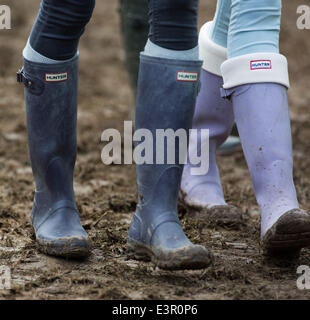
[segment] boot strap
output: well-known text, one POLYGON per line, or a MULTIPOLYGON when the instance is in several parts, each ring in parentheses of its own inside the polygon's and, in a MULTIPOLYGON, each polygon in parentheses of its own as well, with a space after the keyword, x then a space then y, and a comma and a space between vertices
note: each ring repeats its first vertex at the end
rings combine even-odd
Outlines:
POLYGON ((27 75, 26 74, 24 70, 24 67, 22 67, 16 74, 18 83, 23 83, 26 88, 33 94, 37 95, 41 95, 43 93, 44 89, 45 86, 43 82, 38 79, 32 79, 27 75))
POLYGON ((229 90, 227 90, 222 87, 220 89, 220 94, 223 99, 231 101, 231 98, 232 94, 227 91, 229 90))
POLYGON ((17 74, 17 82, 20 83, 24 83, 25 86, 30 88, 32 84, 31 80, 27 78, 24 72, 24 67, 23 67, 17 72, 16 76, 17 74))

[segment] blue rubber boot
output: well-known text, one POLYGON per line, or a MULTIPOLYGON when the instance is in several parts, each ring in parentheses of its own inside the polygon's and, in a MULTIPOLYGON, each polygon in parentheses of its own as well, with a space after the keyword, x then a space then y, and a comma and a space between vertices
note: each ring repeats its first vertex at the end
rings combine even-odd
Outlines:
POLYGON ((142 260, 151 260, 157 266, 163 269, 173 270, 182 269, 198 269, 208 267, 212 260, 211 255, 207 249, 199 245, 193 245, 183 232, 178 216, 177 209, 178 196, 183 168, 179 154, 180 147, 176 138, 175 157, 175 164, 168 164, 165 155, 163 164, 156 164, 156 157, 161 150, 156 150, 156 129, 186 130, 187 136, 191 127, 196 97, 198 92, 201 61, 182 61, 151 57, 141 54, 135 125, 136 132, 140 129, 148 129, 153 135, 153 164, 137 164, 136 168, 138 192, 138 204, 129 230, 128 243, 128 251, 134 258, 142 260))
POLYGON ((57 64, 46 64, 30 62, 24 59, 24 67, 18 74, 18 81, 24 83, 25 88, 24 92, 25 96, 28 139, 29 150, 32 169, 34 175, 36 188, 34 202, 31 217, 31 221, 40 250, 50 255, 77 258, 85 257, 89 254, 90 248, 88 237, 80 222, 79 213, 75 201, 73 186, 73 174, 77 150, 77 99, 78 77, 78 56, 71 60, 57 64))

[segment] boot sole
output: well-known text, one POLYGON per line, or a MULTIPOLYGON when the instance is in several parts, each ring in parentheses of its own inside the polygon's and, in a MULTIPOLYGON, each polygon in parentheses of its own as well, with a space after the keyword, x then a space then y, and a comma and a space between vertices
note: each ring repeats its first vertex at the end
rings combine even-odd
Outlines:
POLYGON ((136 260, 145 261, 151 261, 157 266, 161 269, 166 270, 191 270, 204 269, 209 267, 213 260, 212 254, 208 252, 207 249, 201 246, 197 245, 193 247, 188 247, 180 249, 168 251, 169 252, 161 252, 158 256, 147 246, 140 243, 133 241, 127 242, 128 257, 136 260))
POLYGON ((66 258, 79 259, 85 258, 90 255, 90 250, 91 246, 89 240, 85 239, 77 238, 73 237, 71 238, 65 238, 54 240, 43 240, 37 239, 38 246, 40 251, 48 255, 66 258))
POLYGON ((200 220, 205 218, 207 222, 211 224, 226 227, 233 229, 238 229, 243 222, 243 218, 242 215, 241 210, 233 206, 229 205, 222 205, 224 206, 219 205, 215 206, 208 209, 204 209, 198 214, 200 220))
POLYGON ((263 238, 262 243, 263 253, 268 256, 287 255, 298 255, 302 248, 310 246, 310 217, 300 213, 301 210, 293 209, 282 216, 266 233, 263 238))
POLYGON ((226 227, 230 229, 238 229, 243 223, 243 219, 241 211, 237 208, 233 206, 219 205, 209 208, 200 208, 186 203, 190 211, 190 214, 196 219, 202 222, 207 222, 211 226, 215 226, 226 227))
POLYGON ((231 229, 238 229, 243 223, 243 217, 242 213, 240 209, 234 206, 230 205, 217 205, 210 208, 202 207, 194 203, 189 202, 185 200, 186 198, 186 193, 180 189, 179 197, 180 199, 188 209, 189 215, 203 223, 207 222, 211 226, 216 226, 225 227, 231 229))

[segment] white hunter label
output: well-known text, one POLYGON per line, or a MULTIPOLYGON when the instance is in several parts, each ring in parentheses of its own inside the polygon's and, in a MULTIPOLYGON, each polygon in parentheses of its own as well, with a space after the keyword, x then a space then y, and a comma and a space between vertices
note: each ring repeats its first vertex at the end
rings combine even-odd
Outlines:
POLYGON ((194 72, 189 72, 179 71, 177 74, 177 81, 181 81, 196 82, 198 79, 198 73, 194 72))
POLYGON ((68 74, 67 72, 65 73, 49 74, 45 74, 45 81, 48 82, 59 82, 68 80, 68 74))
POLYGON ((268 69, 272 69, 272 65, 271 60, 255 60, 250 62, 251 70, 268 69))

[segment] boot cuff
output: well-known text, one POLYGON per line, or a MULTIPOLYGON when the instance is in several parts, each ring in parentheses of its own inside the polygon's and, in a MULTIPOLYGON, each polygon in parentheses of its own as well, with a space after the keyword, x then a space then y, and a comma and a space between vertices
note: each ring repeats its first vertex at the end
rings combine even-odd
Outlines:
POLYGON ((288 69, 288 65, 286 57, 277 53, 254 53, 232 58, 227 60, 221 65, 221 69, 224 81, 224 89, 229 89, 241 85, 253 83, 278 83, 288 88, 290 87, 288 69))
POLYGON ((199 38, 199 51, 200 59, 204 61, 202 68, 207 71, 218 76, 222 76, 221 71, 221 65, 227 58, 227 49, 217 44, 210 39, 213 24, 213 20, 209 22, 205 23, 202 27, 200 31, 199 38))

